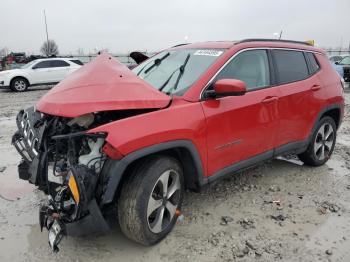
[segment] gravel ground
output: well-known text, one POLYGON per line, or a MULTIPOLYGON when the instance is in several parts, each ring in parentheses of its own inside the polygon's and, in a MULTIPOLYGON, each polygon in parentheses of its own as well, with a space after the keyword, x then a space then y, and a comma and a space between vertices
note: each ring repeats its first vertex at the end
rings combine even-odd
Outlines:
MULTIPOLYGON (((49 88, 43 88, 21 94, 0 90, 0 261, 136 261, 327 261, 350 261, 350 109, 347 105, 345 118, 338 135, 338 140, 334 154, 325 166, 314 168, 306 167, 293 157, 277 159, 260 165, 247 171, 235 175, 205 189, 200 193, 186 192, 182 218, 169 236, 158 245, 151 247, 143 247, 126 239, 117 228, 108 236, 93 236, 82 238, 64 238, 60 246, 62 250, 56 254, 52 253, 47 244, 47 232, 41 233, 38 224, 38 207, 44 196, 28 183, 17 178, 16 164, 20 160, 10 142, 11 135, 15 130, 15 115, 19 109, 33 105, 49 88)), ((346 101, 350 104, 350 93, 346 93, 346 101)))

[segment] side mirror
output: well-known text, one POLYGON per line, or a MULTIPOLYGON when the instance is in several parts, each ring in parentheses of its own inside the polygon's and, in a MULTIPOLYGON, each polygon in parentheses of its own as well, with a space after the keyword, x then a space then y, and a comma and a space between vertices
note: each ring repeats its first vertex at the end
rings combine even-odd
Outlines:
POLYGON ((38 68, 37 66, 33 66, 32 69, 34 70, 38 68))
POLYGON ((246 92, 246 85, 243 81, 235 79, 221 79, 214 83, 214 95, 215 97, 234 96, 241 96, 245 94, 246 92))
POLYGON ((335 62, 336 65, 340 65, 340 62, 338 61, 335 62))

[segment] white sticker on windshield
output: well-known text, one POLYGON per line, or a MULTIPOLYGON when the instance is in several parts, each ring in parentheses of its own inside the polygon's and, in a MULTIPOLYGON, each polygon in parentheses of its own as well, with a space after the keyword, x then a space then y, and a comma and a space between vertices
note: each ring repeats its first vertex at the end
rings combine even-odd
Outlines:
POLYGON ((209 56, 220 56, 223 52, 224 51, 214 50, 197 50, 194 54, 194 55, 209 56))

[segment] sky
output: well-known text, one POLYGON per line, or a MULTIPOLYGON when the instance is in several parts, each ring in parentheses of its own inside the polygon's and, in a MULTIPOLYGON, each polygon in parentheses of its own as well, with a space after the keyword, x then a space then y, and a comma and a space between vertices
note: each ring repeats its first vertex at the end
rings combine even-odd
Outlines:
POLYGON ((58 0, 0 0, 0 49, 5 47, 14 52, 24 51, 30 54, 39 54, 42 43, 46 40, 43 10, 46 10, 49 38, 55 40, 58 45, 60 54, 77 54, 77 49, 82 49, 85 54, 92 52, 96 49, 107 49, 113 53, 125 53, 136 50, 147 51, 157 51, 180 43, 189 42, 224 40, 238 40, 246 38, 276 38, 274 34, 283 30, 282 38, 286 39, 301 40, 315 39, 317 46, 328 47, 349 47, 350 43, 350 0, 210 0, 143 0, 58 0))

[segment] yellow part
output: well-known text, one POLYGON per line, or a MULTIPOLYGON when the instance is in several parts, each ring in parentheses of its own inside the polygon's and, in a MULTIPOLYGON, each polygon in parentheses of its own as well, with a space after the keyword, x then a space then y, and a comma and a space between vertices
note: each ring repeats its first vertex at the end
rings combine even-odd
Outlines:
POLYGON ((69 178, 69 180, 68 184, 74 199, 76 203, 77 204, 78 204, 80 200, 79 191, 77 185, 77 184, 73 175, 72 174, 69 178))
POLYGON ((316 45, 315 44, 315 40, 308 40, 305 42, 312 46, 316 45))

